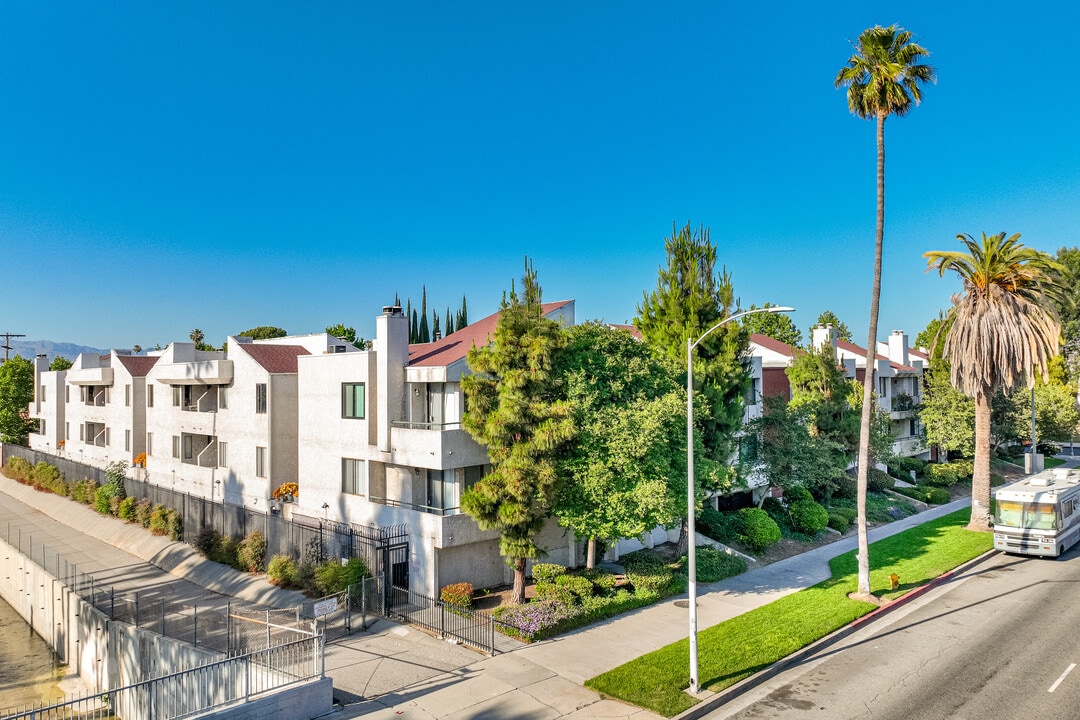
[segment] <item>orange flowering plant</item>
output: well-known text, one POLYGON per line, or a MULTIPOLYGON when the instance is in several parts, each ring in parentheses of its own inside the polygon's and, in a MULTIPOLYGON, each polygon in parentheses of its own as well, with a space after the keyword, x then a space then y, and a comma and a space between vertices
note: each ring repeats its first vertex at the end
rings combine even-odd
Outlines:
POLYGON ((298 483, 289 481, 284 483, 274 490, 272 495, 273 499, 281 500, 284 496, 289 495, 296 497, 298 496, 298 483))

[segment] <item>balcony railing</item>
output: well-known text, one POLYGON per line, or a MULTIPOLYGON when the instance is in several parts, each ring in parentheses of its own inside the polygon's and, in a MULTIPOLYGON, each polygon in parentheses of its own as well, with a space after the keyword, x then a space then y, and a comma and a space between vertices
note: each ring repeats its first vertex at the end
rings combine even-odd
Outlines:
POLYGON ((393 507, 442 516, 447 516, 460 514, 460 507, 442 508, 405 502, 393 499, 371 496, 368 497, 371 502, 385 505, 389 507, 393 507))
POLYGON ((895 412, 900 412, 914 410, 918 404, 919 400, 918 396, 913 396, 906 393, 897 393, 892 397, 891 409, 895 412))
POLYGON ((458 430, 462 429, 460 421, 444 423, 425 422, 393 421, 391 426, 401 428, 442 431, 447 430, 458 430))

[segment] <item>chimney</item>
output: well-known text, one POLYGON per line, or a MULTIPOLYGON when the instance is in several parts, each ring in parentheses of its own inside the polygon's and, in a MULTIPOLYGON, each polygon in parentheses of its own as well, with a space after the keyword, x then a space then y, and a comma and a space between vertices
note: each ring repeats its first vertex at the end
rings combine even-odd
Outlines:
POLYGON ((888 340, 888 356, 891 361, 907 366, 910 365, 909 359, 908 336, 900 330, 894 330, 888 340))
POLYGON ((820 350, 827 344, 831 344, 834 350, 837 348, 838 336, 834 327, 830 323, 823 326, 820 325, 815 327, 812 332, 812 346, 816 349, 820 350))
POLYGON ((390 451, 391 424, 404 418, 405 367, 408 363, 408 346, 409 322, 399 306, 384 306, 382 314, 376 319, 376 336, 373 346, 375 353, 377 388, 376 386, 377 405, 375 413, 376 420, 377 446, 384 451, 390 451))

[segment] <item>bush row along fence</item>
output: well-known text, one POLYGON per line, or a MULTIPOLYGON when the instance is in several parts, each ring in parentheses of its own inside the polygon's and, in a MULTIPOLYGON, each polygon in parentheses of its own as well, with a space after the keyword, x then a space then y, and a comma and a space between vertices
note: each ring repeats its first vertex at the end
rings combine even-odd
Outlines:
MULTIPOLYGON (((140 600, 139 594, 116 595, 112 588, 95 583, 94 578, 56 556, 57 573, 63 571, 77 592, 113 619, 129 622, 191 643, 229 654, 263 647, 278 634, 310 627, 309 619, 318 619, 320 629, 330 641, 367 627, 369 614, 408 623, 490 654, 520 646, 499 627, 511 627, 485 614, 451 605, 408 588, 408 533, 405 525, 370 528, 293 514, 293 520, 174 491, 148 482, 127 478, 124 485, 128 496, 142 497, 182 513, 184 539, 190 543, 202 528, 211 528, 236 539, 258 529, 267 539, 267 557, 280 553, 313 565, 328 559, 362 558, 374 575, 338 594, 310 601, 294 609, 264 611, 233 603, 223 611, 197 608, 161 600, 140 600), (334 610, 320 615, 314 611, 321 604, 334 610), (359 628, 353 628, 357 614, 360 620, 359 628)), ((66 477, 104 477, 104 471, 24 447, 3 444, 2 461, 13 455, 32 463, 45 462, 61 467, 66 477), (65 470, 57 461, 65 461, 65 470)), ((47 552, 43 545, 33 550, 41 555, 47 552)))
POLYGON ((46 704, 0 711, 0 716, 6 720, 58 718, 152 718, 156 720, 167 720, 211 712, 226 705, 250 701, 252 697, 323 677, 324 673, 323 637, 316 635, 281 645, 213 662, 197 667, 104 692, 46 704))
MULTIPOLYGON (((237 540, 256 530, 261 531, 267 540, 266 557, 281 554, 303 563, 318 564, 330 559, 361 558, 372 572, 383 577, 388 585, 408 587, 408 541, 407 526, 369 527, 336 522, 294 513, 291 519, 193 495, 149 482, 128 477, 124 482, 127 496, 143 498, 177 511, 182 518, 183 540, 192 544, 201 529, 210 528, 237 540)), ((24 447, 4 443, 0 463, 12 456, 20 457, 34 465, 43 462, 59 467, 65 478, 91 478, 102 484, 107 480, 103 470, 65 458, 24 447)))

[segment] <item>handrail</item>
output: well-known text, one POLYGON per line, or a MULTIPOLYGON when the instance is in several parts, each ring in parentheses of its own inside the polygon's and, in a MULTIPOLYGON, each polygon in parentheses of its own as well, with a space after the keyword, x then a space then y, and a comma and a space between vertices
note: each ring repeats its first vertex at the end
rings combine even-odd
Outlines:
POLYGON ((401 428, 412 429, 441 430, 461 429, 461 422, 459 421, 441 423, 427 422, 422 422, 400 421, 392 421, 392 426, 401 428))

